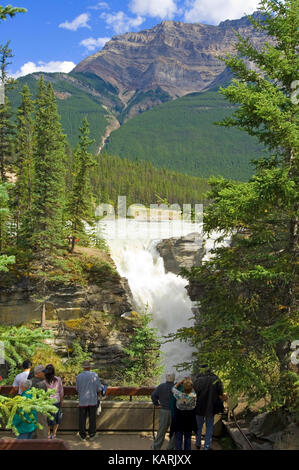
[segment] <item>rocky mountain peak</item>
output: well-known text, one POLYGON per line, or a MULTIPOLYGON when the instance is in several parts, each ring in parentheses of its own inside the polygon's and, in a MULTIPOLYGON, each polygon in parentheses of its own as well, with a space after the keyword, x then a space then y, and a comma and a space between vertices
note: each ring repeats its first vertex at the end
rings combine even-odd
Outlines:
MULTIPOLYGON (((221 84, 222 77, 227 77, 225 70, 225 65, 219 58, 235 52, 234 46, 236 41, 235 30, 243 36, 250 37, 254 45, 263 44, 265 37, 264 33, 253 29, 248 17, 244 17, 239 20, 225 21, 218 26, 196 23, 192 24, 174 21, 164 21, 152 28, 138 32, 131 32, 113 37, 101 51, 87 58, 77 65, 74 72, 94 74, 118 90, 121 101, 125 103, 139 93, 138 103, 140 100, 140 94, 159 89, 171 99, 207 89, 217 83, 221 84)), ((137 108, 137 113, 149 106, 159 104, 159 99, 151 104, 137 108)))

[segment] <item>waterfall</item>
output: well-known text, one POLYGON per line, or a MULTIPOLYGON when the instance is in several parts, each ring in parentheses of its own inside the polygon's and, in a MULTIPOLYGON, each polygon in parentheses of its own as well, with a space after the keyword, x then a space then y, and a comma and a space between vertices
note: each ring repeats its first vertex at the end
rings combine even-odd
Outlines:
MULTIPOLYGON (((172 224, 171 234, 165 230, 166 226, 161 223, 151 224, 151 230, 148 234, 148 224, 133 219, 126 228, 126 235, 115 239, 106 238, 113 259, 121 276, 127 278, 133 297, 136 311, 147 311, 152 317, 152 327, 157 329, 161 338, 174 333, 180 328, 193 325, 192 302, 188 295, 186 288, 188 281, 170 272, 165 272, 164 261, 156 249, 157 243, 163 239, 178 236, 187 235, 195 231, 194 224, 185 224, 183 230, 180 224, 172 224)), ((175 371, 177 364, 190 361, 192 354, 192 349, 187 343, 176 340, 162 345, 163 358, 165 366, 165 373, 175 371)), ((105 231, 110 232, 109 221, 101 227, 105 238, 105 231)), ((209 239, 208 246, 208 252, 213 244, 209 239)), ((114 229, 118 221, 113 221, 114 229)), ((119 233, 123 233, 118 226, 119 233)))

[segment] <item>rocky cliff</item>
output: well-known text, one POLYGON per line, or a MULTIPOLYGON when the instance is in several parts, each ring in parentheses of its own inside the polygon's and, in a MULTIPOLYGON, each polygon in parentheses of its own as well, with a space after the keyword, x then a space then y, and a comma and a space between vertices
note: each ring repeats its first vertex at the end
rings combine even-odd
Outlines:
POLYGON ((163 240, 157 245, 157 249, 162 258, 163 258, 166 271, 171 272, 178 275, 183 268, 189 269, 195 266, 200 266, 202 259, 205 254, 205 247, 202 238, 197 232, 180 238, 171 238, 163 240))
MULTIPOLYGON (((86 344, 93 357, 95 366, 102 370, 106 370, 119 361, 124 354, 122 350, 126 346, 130 332, 131 324, 120 318, 122 314, 132 310, 132 302, 131 292, 126 279, 120 277, 109 254, 95 249, 77 248, 77 253, 65 259, 64 264, 68 269, 68 277, 63 278, 61 271, 47 272, 46 329, 53 330, 54 336, 50 343, 54 351, 63 357, 67 357, 74 340, 78 338, 82 344, 86 344), (80 278, 69 266, 80 266, 80 278)), ((29 275, 22 274, 18 271, 0 275, 0 325, 27 325, 32 327, 41 326, 41 306, 39 302, 43 297, 40 280, 33 269, 29 275)))

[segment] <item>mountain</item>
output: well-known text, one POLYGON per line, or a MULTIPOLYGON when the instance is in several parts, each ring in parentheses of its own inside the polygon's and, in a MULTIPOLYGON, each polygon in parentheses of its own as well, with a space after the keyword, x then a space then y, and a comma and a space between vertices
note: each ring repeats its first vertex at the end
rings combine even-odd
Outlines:
MULTIPOLYGON (((150 90, 159 94, 164 93, 162 102, 166 100, 167 94, 169 100, 192 93, 208 89, 218 81, 223 84, 223 76, 226 66, 220 59, 233 52, 236 40, 235 31, 244 36, 250 36, 253 44, 258 47, 264 43, 265 35, 254 30, 247 16, 239 20, 223 22, 216 26, 169 21, 165 21, 151 29, 135 33, 128 33, 113 37, 102 50, 84 60, 77 65, 73 72, 90 73, 99 77, 118 90, 118 96, 124 107, 123 114, 129 106, 131 114, 136 114, 139 110, 144 111, 144 103, 148 102, 149 96, 145 94, 150 90)), ((152 93, 149 100, 153 100, 152 93)))
MULTIPOLYGON (((98 151, 104 148, 122 157, 151 160, 159 167, 163 166, 201 176, 208 176, 215 173, 246 180, 251 173, 249 161, 257 156, 260 149, 252 138, 244 134, 214 126, 213 122, 232 112, 233 108, 217 92, 219 86, 229 83, 232 75, 220 58, 234 52, 235 31, 251 38, 252 43, 259 47, 265 40, 265 33, 254 30, 248 18, 223 22, 216 26, 166 21, 148 30, 113 37, 102 50, 80 62, 71 73, 43 73, 44 79, 52 83, 57 99, 64 129, 72 146, 76 146, 78 129, 84 116, 88 118, 95 143, 92 150, 98 151), (175 114, 167 121, 167 112, 175 114)), ((16 108, 20 101, 19 92, 26 82, 36 97, 37 83, 41 73, 36 73, 19 79, 16 90, 8 94, 16 108)))

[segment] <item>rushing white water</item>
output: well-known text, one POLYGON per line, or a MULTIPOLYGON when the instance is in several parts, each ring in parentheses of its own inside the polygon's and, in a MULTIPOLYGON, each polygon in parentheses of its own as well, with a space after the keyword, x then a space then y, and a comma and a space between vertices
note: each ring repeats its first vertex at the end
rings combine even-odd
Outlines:
MULTIPOLYGON (((107 239, 113 259, 121 276, 127 278, 135 303, 134 308, 138 311, 147 311, 152 317, 152 326, 156 328, 162 337, 174 333, 180 328, 193 325, 192 303, 185 288, 188 283, 185 279, 170 272, 166 273, 163 260, 156 248, 157 243, 162 239, 185 235, 194 232, 194 224, 185 224, 183 234, 181 224, 172 224, 171 236, 168 232, 163 233, 163 222, 152 224, 150 234, 146 223, 133 220, 126 228, 127 236, 120 239, 107 239)), ((165 373, 175 371, 177 365, 190 360, 192 356, 192 348, 184 342, 176 341, 162 344, 163 357, 165 365, 165 373)), ((213 246, 213 240, 208 240, 208 252, 213 246)), ((109 222, 105 226, 105 230, 109 230, 109 222)), ((113 220, 113 224, 118 223, 113 220)))

